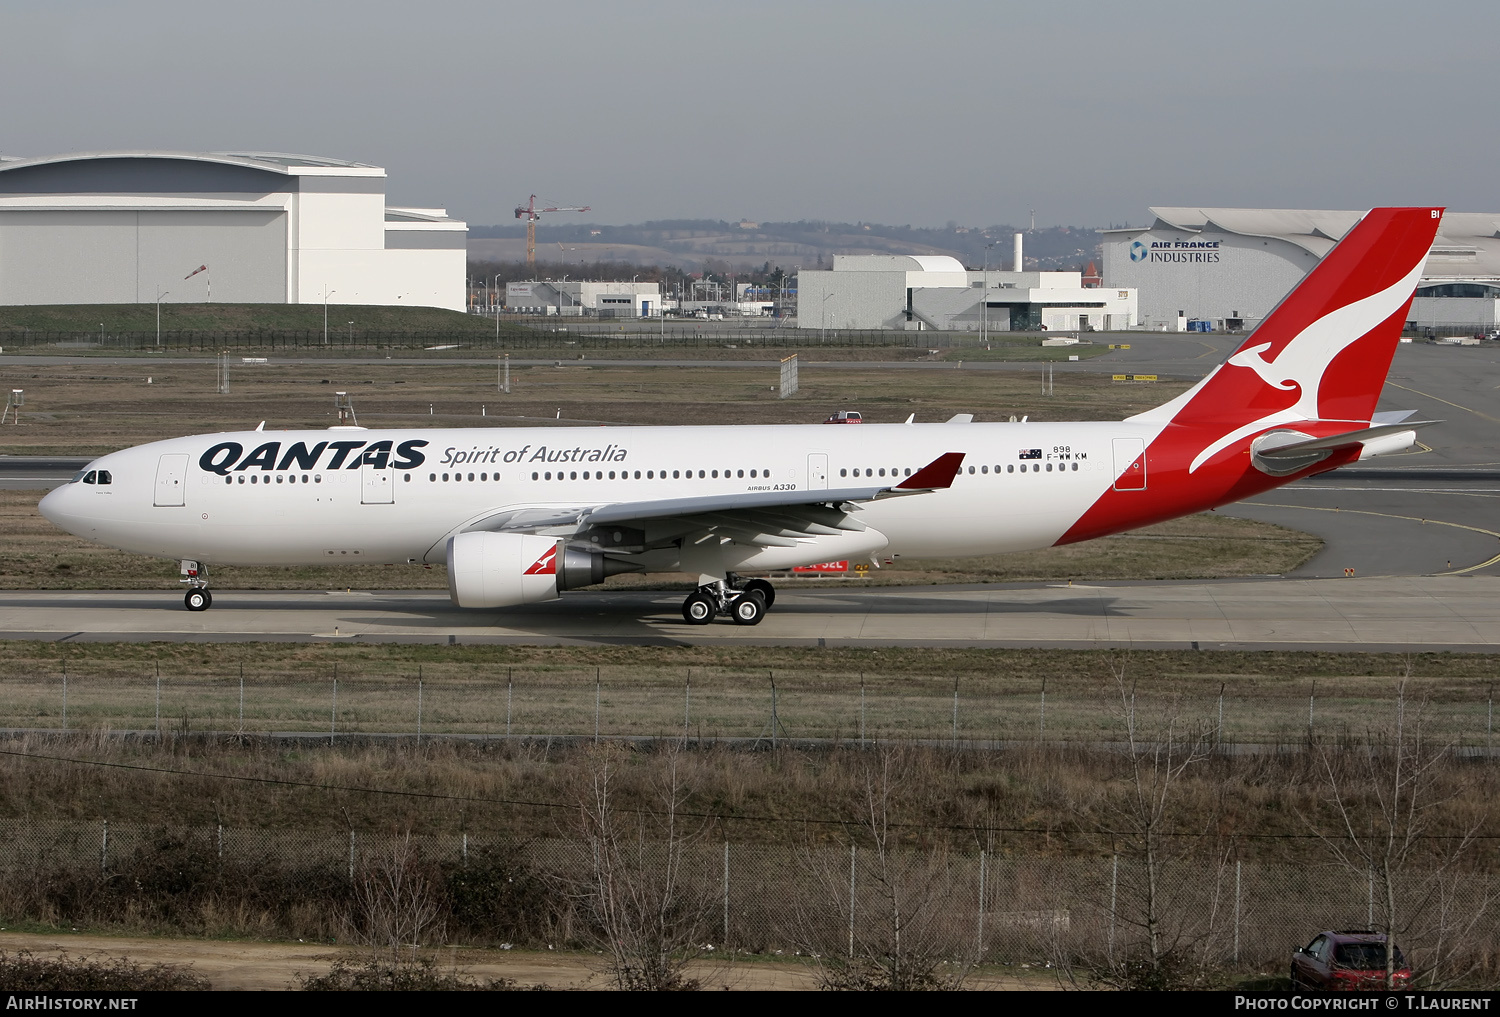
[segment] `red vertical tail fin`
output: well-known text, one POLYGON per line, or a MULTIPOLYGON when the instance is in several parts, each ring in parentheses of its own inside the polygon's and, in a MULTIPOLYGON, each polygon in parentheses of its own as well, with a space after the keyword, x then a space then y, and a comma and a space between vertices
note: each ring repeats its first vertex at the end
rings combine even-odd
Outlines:
POLYGON ((1155 421, 1216 432, 1192 469, 1244 436, 1274 425, 1307 420, 1369 421, 1376 405, 1417 284, 1441 220, 1442 208, 1379 208, 1369 212, 1280 303, 1233 355, 1190 391, 1164 405, 1131 419, 1155 421))

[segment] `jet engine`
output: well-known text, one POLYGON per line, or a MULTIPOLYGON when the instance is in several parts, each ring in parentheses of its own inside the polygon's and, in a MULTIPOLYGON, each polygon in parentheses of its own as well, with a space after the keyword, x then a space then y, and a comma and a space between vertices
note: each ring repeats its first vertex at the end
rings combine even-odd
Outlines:
POLYGON ((556 599, 561 591, 600 583, 609 575, 638 570, 640 566, 595 552, 565 547, 555 538, 531 535, 472 531, 459 534, 448 541, 446 552, 451 600, 461 608, 489 608, 510 607, 556 599))

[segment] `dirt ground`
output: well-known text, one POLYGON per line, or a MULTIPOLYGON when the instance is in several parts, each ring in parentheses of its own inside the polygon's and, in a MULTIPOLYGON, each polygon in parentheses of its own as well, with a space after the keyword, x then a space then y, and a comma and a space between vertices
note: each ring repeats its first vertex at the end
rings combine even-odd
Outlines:
MULTIPOLYGON (((110 937, 90 934, 41 934, 0 931, 0 951, 27 950, 38 956, 92 956, 125 957, 145 965, 160 963, 191 966, 194 972, 208 978, 215 990, 288 990, 297 988, 298 975, 323 974, 338 957, 357 961, 363 953, 356 948, 317 944, 110 937)), ((432 954, 445 966, 452 966, 477 979, 509 978, 522 986, 544 986, 554 989, 600 989, 609 987, 601 958, 576 953, 484 950, 452 947, 432 954)), ((706 989, 767 991, 816 989, 816 977, 811 965, 794 962, 722 962, 704 961, 694 965, 691 972, 706 989)), ((1016 977, 984 973, 965 984, 972 988, 989 990, 1057 988, 1050 976, 1016 977)))

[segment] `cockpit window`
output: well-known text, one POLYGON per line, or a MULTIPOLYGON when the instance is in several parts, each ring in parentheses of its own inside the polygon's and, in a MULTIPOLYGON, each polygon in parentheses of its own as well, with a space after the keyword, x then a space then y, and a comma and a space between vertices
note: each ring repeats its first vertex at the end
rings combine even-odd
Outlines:
POLYGON ((112 475, 110 471, 104 470, 100 470, 98 473, 98 478, 97 483, 100 485, 112 485, 112 475))
POLYGON ((97 471, 89 471, 82 477, 82 482, 86 484, 95 484, 97 480, 97 471))

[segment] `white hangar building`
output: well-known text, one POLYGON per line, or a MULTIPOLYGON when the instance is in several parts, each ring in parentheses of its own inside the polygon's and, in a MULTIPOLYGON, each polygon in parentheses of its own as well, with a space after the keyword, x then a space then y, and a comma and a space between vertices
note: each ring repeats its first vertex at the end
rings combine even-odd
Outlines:
MULTIPOLYGON (((1103 248, 1105 284, 1138 289, 1141 324, 1148 328, 1176 328, 1180 319, 1209 320, 1219 327, 1252 326, 1265 316, 1360 219, 1364 211, 1192 208, 1152 207, 1153 222, 1149 227, 1105 230, 1103 248)), ((1446 212, 1409 315, 1409 326, 1445 329, 1491 329, 1500 319, 1500 214, 1446 212)))
POLYGON ((86 153, 41 158, 0 160, 0 304, 81 304, 155 302, 163 291, 168 302, 319 303, 328 295, 338 304, 410 305, 465 309, 466 225, 441 209, 388 207, 384 168, 330 158, 260 153, 204 153, 141 151, 86 153))
POLYGON ((1097 330, 1122 329, 1136 324, 1136 293, 1128 288, 1084 287, 1079 272, 972 272, 951 256, 835 255, 832 271, 802 269, 798 274, 798 327, 804 329, 932 329, 944 331, 1097 330))

